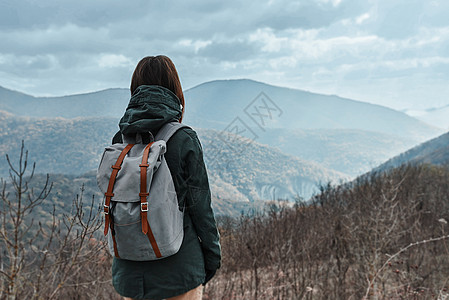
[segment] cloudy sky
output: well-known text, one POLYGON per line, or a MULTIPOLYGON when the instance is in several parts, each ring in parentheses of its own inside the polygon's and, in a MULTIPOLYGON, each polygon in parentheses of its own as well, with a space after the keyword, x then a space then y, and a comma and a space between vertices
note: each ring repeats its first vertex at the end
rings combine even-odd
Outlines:
POLYGON ((316 0, 224 1, 220 0, 164 1, 137 1, 84 0, 76 1, 48 0, 0 0, 0 86, 36 95, 61 95, 93 91, 114 87, 128 87, 132 71, 139 60, 144 56, 162 54, 170 56, 178 69, 184 89, 215 79, 248 78, 272 84, 327 94, 333 94, 400 109, 409 108, 419 109, 449 105, 449 0, 316 0))

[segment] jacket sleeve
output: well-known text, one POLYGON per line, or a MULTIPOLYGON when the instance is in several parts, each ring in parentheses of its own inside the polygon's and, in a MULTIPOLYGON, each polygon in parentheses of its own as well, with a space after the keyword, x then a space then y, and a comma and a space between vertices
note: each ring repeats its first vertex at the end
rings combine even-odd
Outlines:
POLYGON ((205 268, 208 270, 215 270, 219 268, 221 264, 221 249, 219 239, 219 234, 211 204, 211 196, 207 173, 203 158, 203 152, 198 137, 194 131, 189 131, 190 141, 191 145, 184 145, 185 149, 189 149, 186 154, 185 160, 185 180, 187 186, 186 205, 186 211, 190 216, 200 241, 205 261, 205 268))

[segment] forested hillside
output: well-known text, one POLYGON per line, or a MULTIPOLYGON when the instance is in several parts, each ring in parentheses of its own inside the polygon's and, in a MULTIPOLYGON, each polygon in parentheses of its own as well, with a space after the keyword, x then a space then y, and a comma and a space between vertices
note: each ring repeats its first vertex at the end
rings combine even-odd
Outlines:
MULTIPOLYGON (((217 208, 217 213, 223 215, 235 215, 252 208, 261 208, 265 204, 256 202, 282 199, 292 201, 298 197, 307 199, 317 192, 319 184, 331 181, 335 183, 350 178, 344 174, 325 168, 315 163, 304 161, 273 148, 231 134, 227 137, 233 137, 234 148, 229 148, 229 143, 217 137, 219 133, 214 130, 197 130, 203 145, 214 204, 217 208)), ((25 145, 29 152, 29 162, 36 162, 38 173, 50 173, 54 188, 49 198, 61 203, 61 199, 70 199, 78 192, 82 182, 86 184, 86 196, 94 194, 102 199, 95 182, 95 172, 104 147, 108 145, 117 125, 113 118, 52 119, 41 119, 18 117, 5 113, 0 113, 0 153, 10 153, 10 158, 13 163, 17 163, 17 158, 14 154, 20 152, 21 139, 25 140, 25 145)), ((0 160, 0 174, 4 179, 9 176, 7 162, 4 156, 0 160)))
MULTIPOLYGON (((55 118, 51 119, 41 118, 37 118, 19 117, 0 111, 0 151, 1 155, 0 164, 0 176, 4 177, 7 173, 6 161, 4 158, 4 154, 14 154, 19 152, 22 140, 26 141, 26 146, 30 151, 30 161, 38 163, 40 173, 82 174, 95 168, 98 164, 102 149, 110 143, 110 138, 115 132, 117 128, 117 121, 112 118, 81 118, 71 119, 55 118)), ((11 155, 12 160, 18 156, 11 155)))
POLYGON ((380 171, 390 169, 405 164, 411 164, 415 165, 424 163, 436 165, 449 165, 449 132, 425 142, 397 156, 392 158, 386 162, 375 169, 375 171, 380 171))

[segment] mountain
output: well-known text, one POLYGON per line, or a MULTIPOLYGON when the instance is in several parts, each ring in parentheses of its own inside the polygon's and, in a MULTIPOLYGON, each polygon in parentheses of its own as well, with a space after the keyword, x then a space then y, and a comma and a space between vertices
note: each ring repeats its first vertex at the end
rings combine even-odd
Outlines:
MULTIPOLYGON (((255 81, 242 79, 243 80, 222 80, 207 82, 185 91, 186 107, 185 121, 195 127, 222 130, 236 118, 240 118, 241 122, 251 128, 263 133, 266 128, 301 129, 355 129, 378 132, 387 134, 420 138, 427 138, 431 135, 437 135, 438 130, 401 112, 381 106, 343 98, 336 96, 322 95, 294 89, 274 86, 255 81)), ((20 116, 73 118, 80 117, 120 117, 126 108, 129 98, 129 91, 125 89, 111 89, 90 93, 59 97, 34 97, 0 87, 0 109, 20 116)))
POLYGON ((390 159, 375 169, 373 171, 382 171, 394 168, 404 164, 419 164, 424 163, 436 165, 449 165, 449 131, 447 133, 423 143, 399 155, 390 159))
POLYGON ((301 129, 354 129, 377 132, 397 136, 405 136, 418 139, 425 139, 438 134, 439 130, 401 112, 386 107, 343 98, 336 96, 321 95, 304 91, 274 86, 250 80, 218 80, 199 85, 185 92, 186 104, 186 116, 185 121, 198 127, 206 128, 223 129, 237 117, 241 119, 246 125, 262 135, 266 128, 301 129))
POLYGON ((202 84, 186 91, 186 111, 185 122, 201 128, 213 128, 225 133, 229 131, 239 131, 244 135, 260 143, 279 148, 282 152, 296 156, 309 161, 313 161, 332 169, 354 176, 364 173, 384 161, 426 140, 439 134, 441 130, 428 125, 405 114, 385 107, 333 96, 321 95, 303 91, 273 86, 250 80, 220 80, 202 84))
POLYGON ((116 88, 90 93, 58 97, 35 97, 0 87, 0 110, 6 111, 19 116, 40 117, 61 117, 66 118, 89 117, 120 117, 126 108, 129 100, 129 90, 116 88))
MULTIPOLYGON (((226 138, 227 133, 239 134, 259 143, 277 148, 286 154, 296 156, 306 161, 312 161, 337 171, 354 176, 364 173, 380 163, 440 133, 439 129, 427 125, 403 113, 384 107, 347 99, 274 86, 250 80, 219 80, 205 83, 185 91, 186 107, 185 122, 193 127, 219 130, 218 137, 226 138)), ((116 124, 126 107, 129 99, 129 91, 125 89, 111 89, 92 93, 60 97, 34 97, 0 87, 0 109, 21 116, 45 118, 63 117, 73 119, 82 118, 114 117, 115 121, 111 119, 104 122, 111 127, 101 127, 102 120, 95 123, 95 128, 102 128, 103 132, 111 133, 117 128, 116 124)), ((98 135, 89 129, 84 128, 93 135, 98 135)), ((80 126, 77 120, 71 126, 80 126)), ((16 131, 20 136, 27 134, 16 131)))
MULTIPOLYGON (((317 184, 348 179, 346 175, 323 167, 315 163, 304 161, 292 156, 287 155, 276 149, 230 134, 228 136, 238 148, 228 148, 229 143, 216 137, 220 134, 215 130, 196 129, 204 147, 205 161, 209 171, 213 196, 233 206, 261 200, 292 199, 297 196, 307 198, 319 190, 317 184)), ((42 173, 65 174, 72 176, 78 176, 97 168, 104 147, 108 145, 117 127, 115 118, 95 118, 59 119, 19 117, 0 111, 0 153, 8 153, 13 164, 17 164, 17 155, 20 151, 21 139, 25 140, 25 145, 29 152, 29 161, 37 162, 37 170, 42 173)), ((6 159, 2 158, 0 162, 0 176, 5 177, 9 174, 6 159)))

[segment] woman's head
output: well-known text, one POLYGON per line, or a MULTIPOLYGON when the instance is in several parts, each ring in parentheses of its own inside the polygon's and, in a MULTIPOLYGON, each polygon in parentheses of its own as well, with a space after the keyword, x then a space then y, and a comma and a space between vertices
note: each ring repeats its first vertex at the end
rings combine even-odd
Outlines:
POLYGON ((184 113, 184 98, 180 81, 175 67, 172 61, 166 56, 160 55, 158 56, 148 56, 143 58, 137 65, 132 77, 130 89, 132 95, 139 85, 158 85, 166 88, 170 90, 178 97, 181 102, 182 108, 182 116, 184 113))

